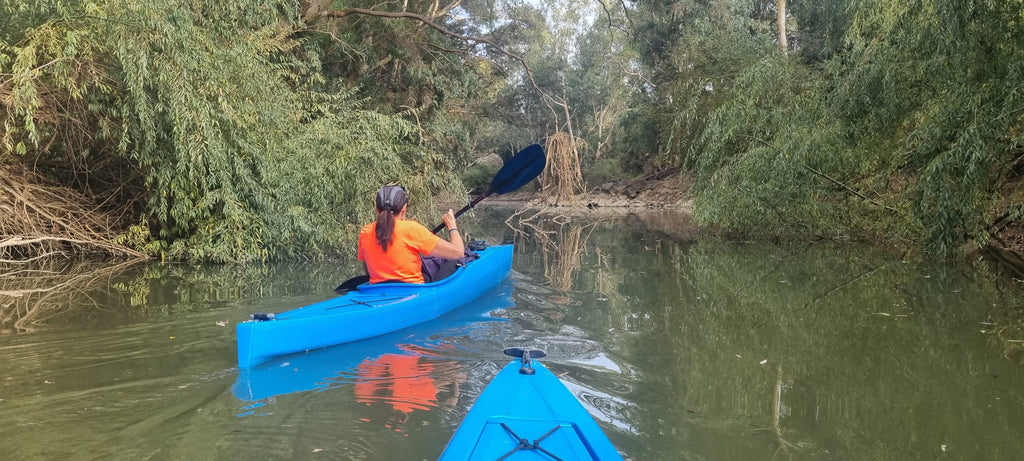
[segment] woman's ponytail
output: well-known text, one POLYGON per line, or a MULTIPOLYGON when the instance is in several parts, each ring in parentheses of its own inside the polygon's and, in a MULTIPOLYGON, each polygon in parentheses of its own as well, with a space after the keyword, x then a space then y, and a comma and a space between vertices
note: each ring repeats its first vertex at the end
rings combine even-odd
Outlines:
POLYGON ((395 215, 399 213, 409 200, 405 190, 398 186, 384 186, 378 191, 375 202, 378 214, 375 227, 375 234, 378 243, 385 253, 393 240, 396 220, 395 215))
POLYGON ((378 214, 375 229, 375 233, 377 241, 385 253, 392 242, 395 224, 395 216, 390 210, 378 210, 378 214))

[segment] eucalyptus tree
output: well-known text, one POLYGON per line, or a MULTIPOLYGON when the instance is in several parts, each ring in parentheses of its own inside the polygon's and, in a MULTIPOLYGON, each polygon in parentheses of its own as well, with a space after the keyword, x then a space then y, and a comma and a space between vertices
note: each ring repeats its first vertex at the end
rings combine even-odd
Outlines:
POLYGON ((726 100, 736 87, 735 80, 741 71, 762 58, 766 52, 763 45, 771 40, 760 3, 744 0, 711 3, 688 0, 661 0, 650 2, 637 2, 627 11, 633 46, 639 50, 640 61, 649 79, 650 107, 641 113, 646 121, 637 120, 632 123, 648 126, 633 128, 639 132, 654 131, 658 142, 656 150, 642 162, 666 165, 679 165, 693 168, 703 148, 701 137, 709 115, 726 100))
POLYGON ((585 140, 582 158, 585 179, 591 187, 660 166, 642 161, 657 152, 657 146, 643 136, 632 137, 627 121, 637 118, 647 105, 651 84, 645 69, 640 66, 640 58, 635 48, 629 45, 629 19, 624 9, 617 5, 603 5, 595 13, 592 25, 580 31, 573 56, 572 69, 567 80, 567 98, 574 112, 578 134, 585 140))
POLYGON ((530 126, 547 136, 551 166, 543 181, 549 191, 558 190, 555 195, 565 198, 582 191, 583 185, 581 175, 596 183, 621 176, 618 146, 619 122, 626 114, 629 99, 637 84, 636 59, 634 51, 625 44, 627 36, 619 22, 623 21, 623 10, 619 7, 609 8, 598 1, 574 2, 557 1, 540 4, 525 2, 508 4, 505 14, 513 20, 495 30, 495 35, 517 37, 533 71, 533 79, 514 79, 515 83, 508 94, 511 98, 505 107, 517 110, 530 126))

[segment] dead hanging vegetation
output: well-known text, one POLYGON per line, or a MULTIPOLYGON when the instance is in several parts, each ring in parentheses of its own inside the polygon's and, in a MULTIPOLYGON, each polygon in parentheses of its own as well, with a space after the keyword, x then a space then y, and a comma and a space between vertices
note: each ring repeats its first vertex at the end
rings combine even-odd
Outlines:
POLYGON ((584 190, 580 161, 579 151, 584 147, 584 140, 564 131, 558 131, 546 138, 545 149, 547 153, 547 165, 543 173, 541 184, 543 196, 555 205, 571 203, 575 200, 576 196, 584 190))
POLYGON ((30 172, 19 166, 7 165, 0 167, 0 262, 4 265, 17 265, 42 259, 57 258, 68 258, 74 255, 98 255, 119 258, 141 259, 147 257, 143 253, 115 242, 120 230, 126 227, 120 220, 95 207, 88 207, 89 200, 79 192, 68 188, 50 184, 38 175, 30 172))

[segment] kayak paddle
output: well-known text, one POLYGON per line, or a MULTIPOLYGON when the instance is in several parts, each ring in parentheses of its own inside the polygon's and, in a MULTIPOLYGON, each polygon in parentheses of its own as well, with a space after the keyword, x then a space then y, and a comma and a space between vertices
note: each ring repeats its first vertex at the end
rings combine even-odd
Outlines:
MULTIPOLYGON (((545 167, 546 159, 543 149, 539 144, 533 144, 520 151, 507 161, 492 179, 486 192, 473 200, 454 214, 456 218, 468 211, 485 198, 493 194, 502 194, 514 191, 536 178, 545 167)), ((353 290, 359 285, 369 281, 369 275, 361 275, 346 280, 333 291, 341 293, 353 290)), ((436 233, 444 228, 443 222, 434 228, 431 232, 436 233)))
POLYGON ((359 275, 351 278, 347 280, 334 289, 335 292, 340 293, 344 293, 350 291, 355 290, 358 285, 369 282, 371 276, 367 275, 359 275))
MULTIPOLYGON (((538 144, 533 144, 514 155, 496 174, 492 180, 486 192, 476 198, 464 207, 454 214, 456 218, 472 208, 483 199, 493 194, 504 194, 518 189, 538 176, 545 166, 546 160, 542 147, 538 144)), ((443 222, 435 227, 432 232, 437 234, 444 226, 443 222)))

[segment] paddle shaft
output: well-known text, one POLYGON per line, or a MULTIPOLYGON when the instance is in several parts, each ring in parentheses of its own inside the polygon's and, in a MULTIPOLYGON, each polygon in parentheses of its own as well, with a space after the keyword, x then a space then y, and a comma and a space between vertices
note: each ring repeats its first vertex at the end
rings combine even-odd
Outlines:
MULTIPOLYGON (((457 218, 466 212, 471 209, 478 203, 485 198, 493 193, 493 190, 488 190, 488 192, 479 196, 458 211, 453 215, 457 218)), ((432 232, 437 233, 445 227, 445 225, 442 221, 442 223, 433 228, 432 232)))

